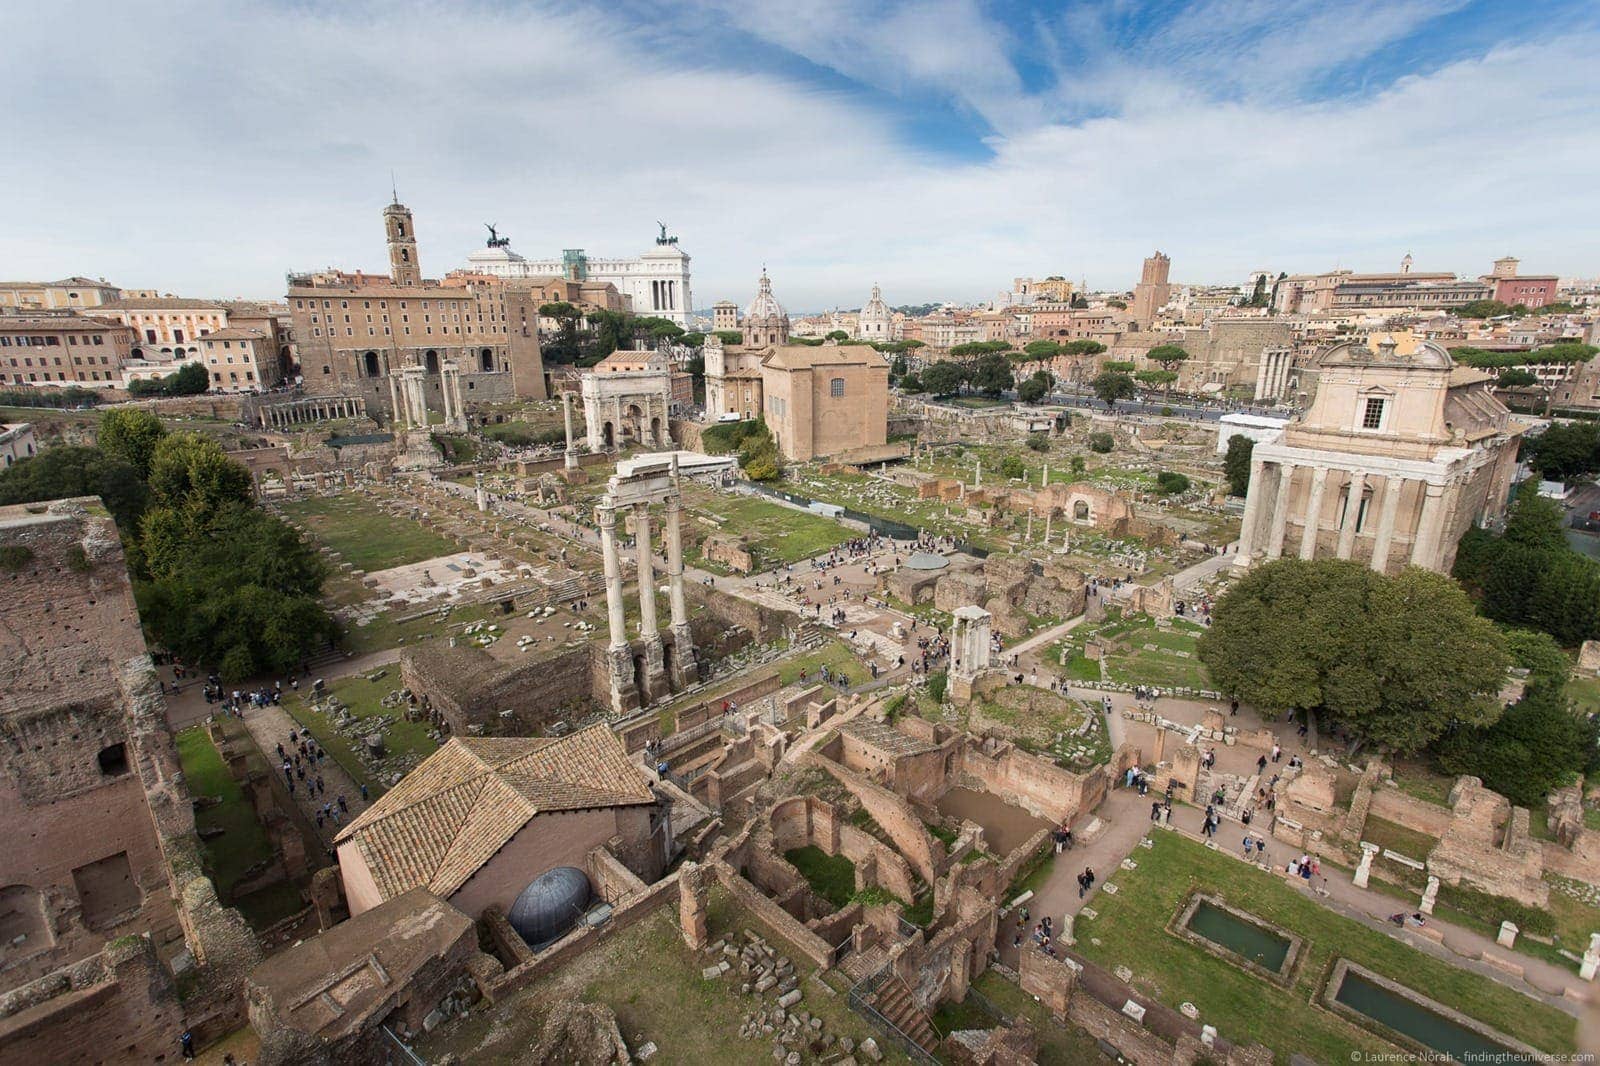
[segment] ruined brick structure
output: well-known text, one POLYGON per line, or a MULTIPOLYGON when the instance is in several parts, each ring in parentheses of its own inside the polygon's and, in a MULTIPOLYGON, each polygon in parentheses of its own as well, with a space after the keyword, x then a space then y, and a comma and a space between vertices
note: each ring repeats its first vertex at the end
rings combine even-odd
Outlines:
POLYGON ((0 508, 0 581, 7 594, 0 624, 0 823, 7 845, 1 854, 0 981, 8 990, 28 989, 0 1004, 0 1060, 15 1061, 29 1048, 80 1042, 104 1056, 146 1057, 170 1049, 171 1033, 132 1018, 232 1027, 241 1018, 241 971, 260 957, 255 938, 236 912, 222 907, 201 868, 191 806, 138 620, 117 530, 97 499, 78 499, 0 508), (172 956, 186 947, 198 965, 195 995, 179 1010, 164 966, 152 959, 172 956))

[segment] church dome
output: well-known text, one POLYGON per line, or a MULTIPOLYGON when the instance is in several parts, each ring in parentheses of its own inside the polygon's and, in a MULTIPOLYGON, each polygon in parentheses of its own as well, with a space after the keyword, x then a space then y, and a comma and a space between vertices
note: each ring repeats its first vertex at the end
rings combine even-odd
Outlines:
POLYGON ((587 876, 579 868, 564 866, 550 869, 529 883, 516 898, 507 915, 508 921, 530 946, 538 948, 559 938, 575 925, 582 916, 591 898, 591 889, 587 876))
POLYGON ((785 311, 772 292, 770 279, 764 269, 759 280, 758 292, 746 312, 748 319, 780 318, 785 315, 785 311))

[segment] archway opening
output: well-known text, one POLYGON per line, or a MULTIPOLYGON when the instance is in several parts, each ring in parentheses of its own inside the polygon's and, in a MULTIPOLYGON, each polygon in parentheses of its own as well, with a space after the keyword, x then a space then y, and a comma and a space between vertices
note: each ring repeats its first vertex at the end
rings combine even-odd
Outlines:
POLYGON ((1090 518, 1090 508, 1088 502, 1082 499, 1073 502, 1073 517, 1075 521, 1088 521, 1090 518))
POLYGON ((436 350, 429 349, 424 354, 424 365, 427 372, 431 374, 435 374, 439 373, 440 367, 440 363, 438 354, 436 350))
POLYGON ((363 358, 365 376, 370 377, 375 377, 379 376, 380 370, 380 365, 377 353, 370 350, 364 353, 363 358))
POLYGON ((615 446, 615 437, 614 428, 612 422, 606 421, 603 425, 603 438, 605 447, 610 448, 615 446))
POLYGON ((485 348, 480 351, 480 368, 482 372, 487 373, 494 371, 494 363, 492 349, 485 348))

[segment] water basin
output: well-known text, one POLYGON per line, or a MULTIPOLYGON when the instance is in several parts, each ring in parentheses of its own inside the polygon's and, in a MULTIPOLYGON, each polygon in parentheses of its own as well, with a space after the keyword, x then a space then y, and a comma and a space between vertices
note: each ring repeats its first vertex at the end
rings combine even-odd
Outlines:
POLYGON ((1291 949, 1292 940, 1201 897, 1187 920, 1186 927, 1200 937, 1274 974, 1282 974, 1291 949))
POLYGON ((1331 998, 1335 1002, 1423 1047, 1449 1056, 1457 1062, 1523 1061, 1526 1050, 1508 1038, 1502 1041, 1491 1038, 1487 1028, 1392 982, 1378 978, 1343 962, 1335 976, 1337 987, 1331 998))

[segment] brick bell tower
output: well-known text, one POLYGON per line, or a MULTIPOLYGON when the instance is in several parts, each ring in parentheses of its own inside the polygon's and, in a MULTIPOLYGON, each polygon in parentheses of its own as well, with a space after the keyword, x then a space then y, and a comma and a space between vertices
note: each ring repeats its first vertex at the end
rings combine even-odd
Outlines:
POLYGON ((395 284, 402 286, 416 286, 421 284, 421 274, 412 215, 409 209, 399 203, 396 195, 391 203, 383 211, 390 261, 391 275, 395 284))

